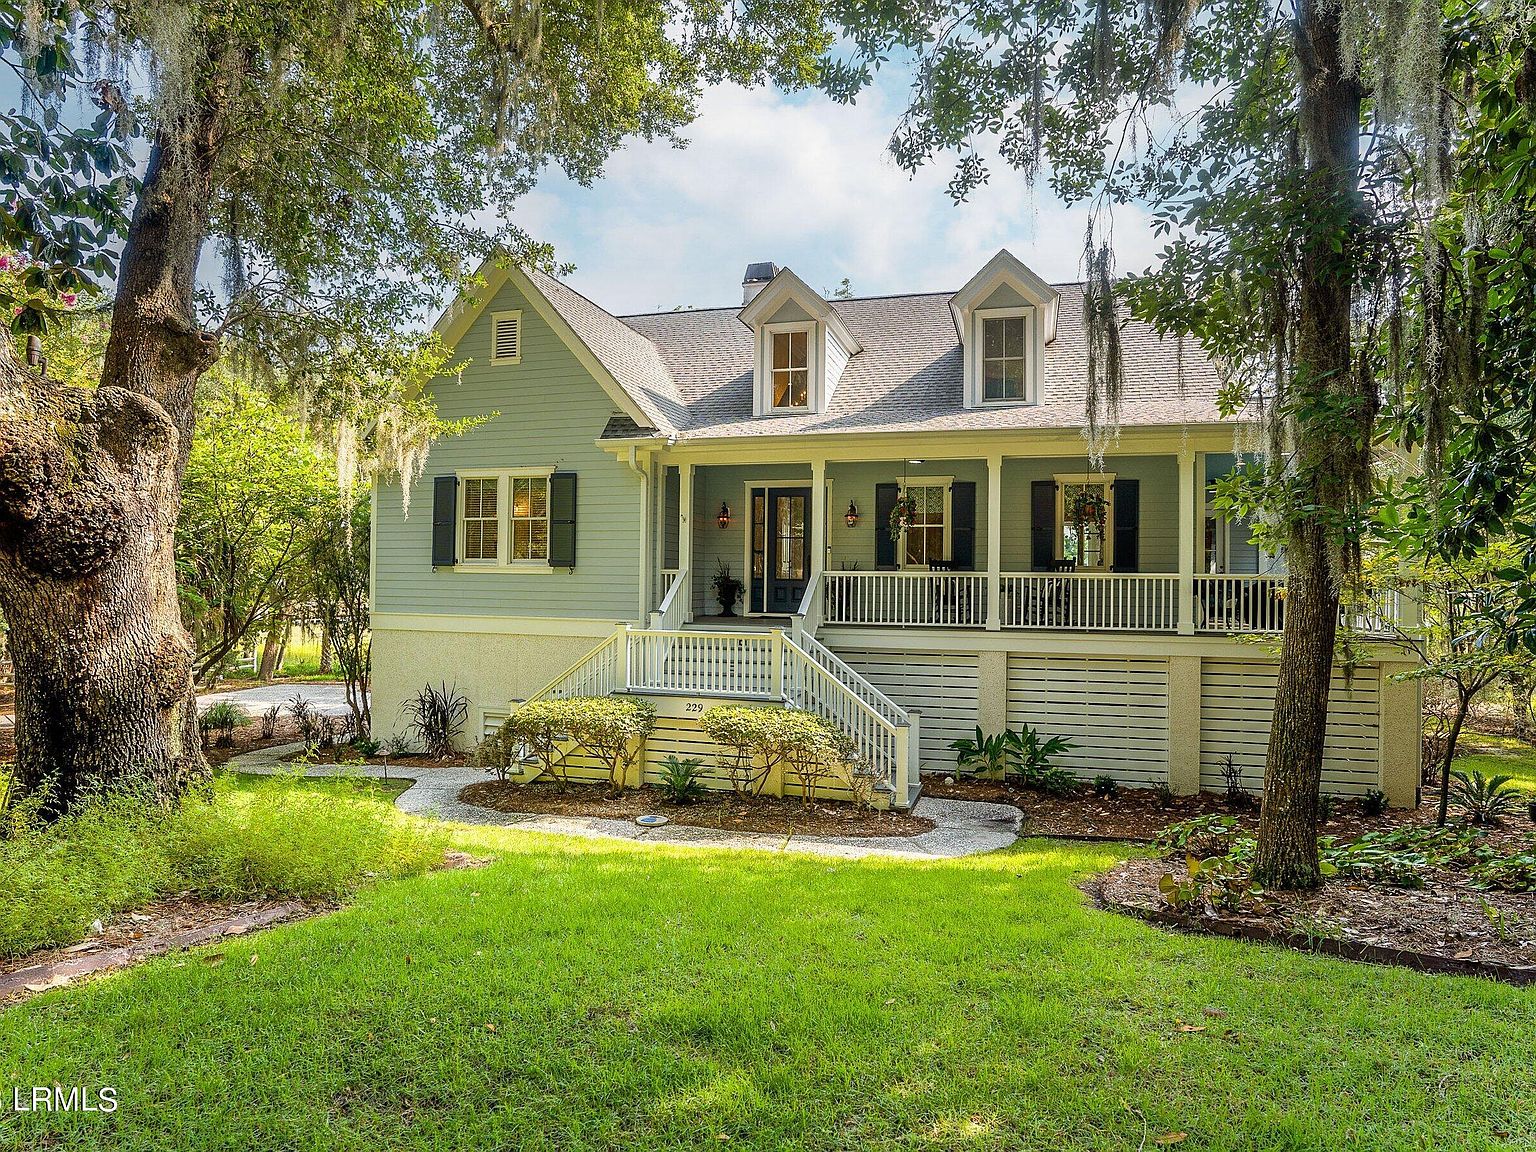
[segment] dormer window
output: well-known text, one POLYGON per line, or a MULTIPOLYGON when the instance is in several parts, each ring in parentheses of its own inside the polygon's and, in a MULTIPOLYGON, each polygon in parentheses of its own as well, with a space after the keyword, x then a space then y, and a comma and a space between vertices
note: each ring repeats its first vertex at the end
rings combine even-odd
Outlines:
POLYGON ((983 316, 980 322, 982 329, 982 358, 983 402, 1025 401, 1027 361, 1026 347, 1027 313, 1021 311, 983 316))
POLYGON ((775 410, 797 410, 807 408, 809 403, 810 368, 810 327, 771 331, 771 389, 772 405, 775 410))

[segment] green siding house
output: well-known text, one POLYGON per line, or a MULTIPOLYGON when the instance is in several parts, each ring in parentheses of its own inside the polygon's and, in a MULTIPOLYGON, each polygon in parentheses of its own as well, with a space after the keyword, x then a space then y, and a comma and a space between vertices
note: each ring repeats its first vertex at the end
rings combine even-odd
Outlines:
MULTIPOLYGON (((882 802, 909 806, 927 773, 953 769, 949 742, 973 730, 1030 724, 1075 741, 1066 767, 1139 785, 1167 782, 1177 793, 1221 786, 1228 761, 1258 786, 1273 703, 1274 645, 1261 642, 1284 624, 1285 573, 1243 524, 1214 511, 1211 486, 1244 464, 1253 426, 1220 410, 1218 366, 1133 321, 1122 332, 1127 377, 1114 438, 1102 454, 1089 452, 1081 285, 1049 285, 1004 250, 958 291, 827 301, 786 268, 751 264, 732 307, 615 317, 550 276, 513 266, 487 267, 483 291, 455 302, 438 329, 464 367, 432 385, 444 418, 487 417, 470 432, 435 444, 420 492, 381 491, 374 520, 374 717, 383 732, 399 726, 402 702, 426 683, 455 682, 471 701, 471 739, 491 729, 521 703, 544 694, 628 692, 653 700, 661 717, 654 751, 709 752, 694 721, 713 702, 741 699, 811 708, 843 728, 880 773, 882 802), (740 594, 719 595, 727 570, 740 594)), ((1331 707, 1324 787, 1344 795, 1381 787, 1394 803, 1415 803, 1419 772, 1419 687, 1397 675, 1411 664, 1411 605, 1387 600, 1348 606, 1341 623, 1362 638, 1369 662, 1337 680, 1331 707)))

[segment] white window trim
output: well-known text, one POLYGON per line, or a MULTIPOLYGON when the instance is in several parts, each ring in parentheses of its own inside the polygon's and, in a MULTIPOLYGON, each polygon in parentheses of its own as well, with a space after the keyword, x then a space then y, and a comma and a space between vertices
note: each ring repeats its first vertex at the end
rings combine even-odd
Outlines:
POLYGON ((491 352, 490 363, 495 364, 515 364, 521 362, 525 333, 522 323, 522 310, 505 310, 492 313, 490 334, 491 338, 491 352), (517 355, 512 357, 501 357, 496 355, 496 333, 498 322, 508 318, 515 319, 517 327, 517 355))
POLYGON ((820 324, 814 320, 766 324, 760 329, 758 365, 759 415, 790 415, 811 413, 818 410, 822 389, 821 377, 824 365, 824 352, 821 345, 820 324), (779 407, 773 404, 773 344, 775 335, 803 331, 807 334, 807 402, 805 406, 779 407))
MULTIPOLYGON (((498 550, 496 560, 464 560, 465 521, 463 496, 457 501, 456 522, 456 553, 460 558, 454 567, 454 571, 508 574, 554 573, 556 569, 546 559, 528 560, 511 560, 509 556, 511 544, 511 480, 515 478, 543 478, 547 483, 557 469, 550 467, 466 470, 456 473, 461 491, 466 480, 493 479, 497 481, 498 550)), ((546 501, 546 520, 550 512, 546 501)))
MULTIPOLYGON (((952 557, 952 541, 953 521, 952 504, 953 476, 906 476, 897 481, 898 497, 903 496, 909 487, 942 487, 944 491, 944 557, 952 557)), ((898 569, 905 571, 929 571, 929 564, 908 564, 906 560, 906 530, 903 529, 901 539, 896 542, 898 550, 898 569)))
POLYGON ((1065 524, 1065 489, 1066 485, 1089 486, 1101 486, 1105 491, 1107 506, 1103 545, 1103 565, 1093 567, 1077 566, 1076 571, 1095 573, 1112 571, 1114 562, 1114 485, 1117 473, 1076 473, 1072 474, 1056 474, 1056 530, 1054 542, 1054 555, 1057 560, 1064 560, 1063 535, 1065 524))
POLYGON ((1035 405, 1040 404, 1040 377, 1043 370, 1039 354, 1038 309, 1031 305, 998 308, 978 309, 972 313, 972 334, 969 369, 969 399, 971 407, 1005 407, 1035 405), (986 320, 1024 317, 1024 395, 1022 399, 986 399, 985 394, 984 364, 985 360, 984 333, 986 320))

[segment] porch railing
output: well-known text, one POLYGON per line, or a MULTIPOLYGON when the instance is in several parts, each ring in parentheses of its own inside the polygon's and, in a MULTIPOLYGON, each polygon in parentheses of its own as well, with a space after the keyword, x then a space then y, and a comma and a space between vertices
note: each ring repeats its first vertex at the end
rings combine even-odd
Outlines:
POLYGON ((1000 625, 1005 628, 1111 631, 1176 631, 1178 623, 1178 576, 1174 574, 1106 573, 1006 573, 1001 576, 1000 625))
POLYGON ((687 570, 671 570, 671 578, 659 607, 651 616, 651 627, 664 630, 679 630, 685 622, 689 583, 687 570))
POLYGON ((895 624, 906 626, 959 627, 980 627, 986 624, 987 574, 971 572, 826 572, 823 576, 823 622, 829 625, 895 624))
MULTIPOLYGON (((1217 575, 1197 574, 1194 579, 1195 631, 1205 633, 1245 634, 1280 632, 1284 628, 1286 601, 1286 580, 1283 575, 1227 574, 1217 575)), ((1370 636, 1393 636, 1412 623, 1407 599, 1395 590, 1368 592, 1363 601, 1343 604, 1340 610, 1340 626, 1370 636)))
POLYGON ((679 694, 716 695, 778 699, 782 693, 782 673, 774 632, 709 632, 649 629, 625 632, 625 685, 633 691, 679 694))

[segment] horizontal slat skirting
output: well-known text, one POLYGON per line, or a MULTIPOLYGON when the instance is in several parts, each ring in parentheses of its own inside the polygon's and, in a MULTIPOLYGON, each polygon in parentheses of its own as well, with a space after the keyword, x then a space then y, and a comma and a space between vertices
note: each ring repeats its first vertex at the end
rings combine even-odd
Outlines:
POLYGON ((973 735, 979 716, 979 661, 976 656, 939 653, 915 653, 837 648, 836 654, 903 709, 920 711, 920 755, 924 770, 952 769, 956 755, 949 745, 955 740, 973 735))

